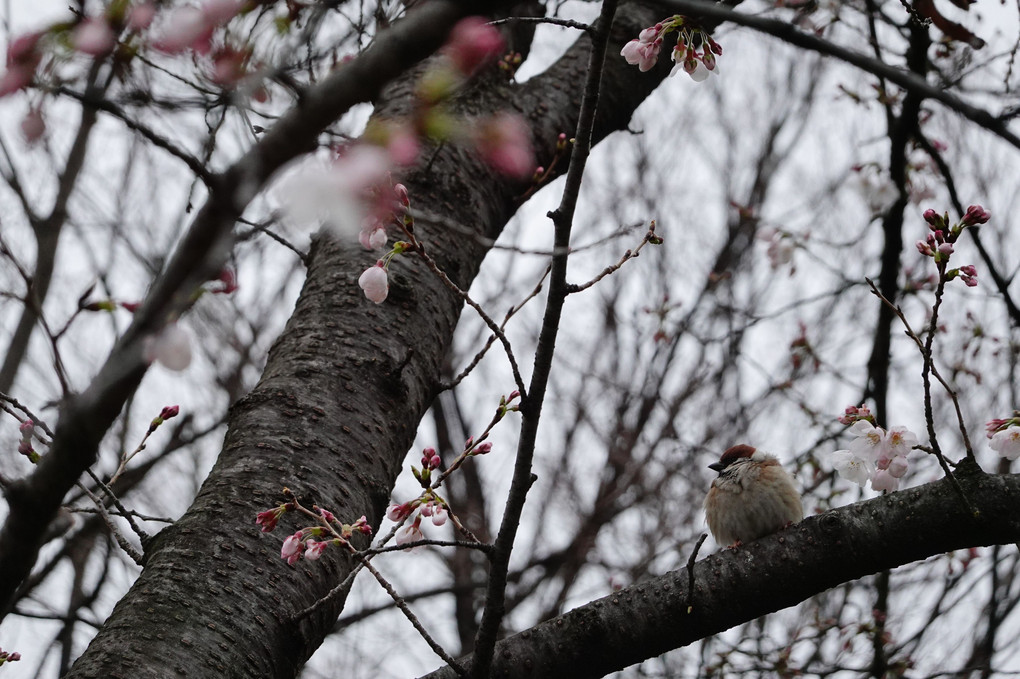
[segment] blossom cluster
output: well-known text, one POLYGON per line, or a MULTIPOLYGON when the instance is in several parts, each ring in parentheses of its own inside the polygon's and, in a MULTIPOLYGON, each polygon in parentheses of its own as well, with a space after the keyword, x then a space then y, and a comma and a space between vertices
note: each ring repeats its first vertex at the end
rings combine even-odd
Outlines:
MULTIPOLYGON (((22 35, 12 40, 7 51, 6 70, 0 78, 0 98, 28 87, 43 74, 54 74, 53 65, 61 61, 66 50, 93 58, 104 58, 112 54, 121 63, 129 61, 148 47, 165 54, 174 55, 189 51, 207 58, 208 80, 223 87, 232 87, 249 75, 252 49, 232 46, 224 40, 213 42, 214 33, 238 15, 251 9, 255 3, 244 0, 205 0, 197 6, 188 5, 169 8, 151 0, 107 3, 102 13, 90 16, 80 16, 78 20, 58 22, 47 28, 22 35), (48 56, 53 64, 43 66, 48 56), (158 23, 158 30, 151 28, 158 23)), ((31 143, 42 137, 46 130, 41 108, 34 104, 21 123, 22 134, 31 143)), ((265 96, 265 90, 257 87, 253 92, 257 99, 265 96)))
MULTIPOLYGON (((396 533, 395 540, 398 545, 409 543, 425 539, 421 527, 423 518, 429 518, 436 527, 446 524, 449 514, 448 503, 431 487, 432 473, 442 465, 441 457, 434 448, 428 447, 423 450, 421 461, 421 469, 412 465, 412 473, 426 491, 420 497, 404 503, 393 503, 387 508, 386 517, 392 521, 399 523, 416 513, 411 523, 400 528, 396 533)), ((487 446, 479 455, 491 450, 491 444, 482 444, 487 446)))
MULTIPOLYGON (((405 119, 371 119, 361 140, 336 149, 329 168, 309 167, 291 177, 280 190, 282 206, 297 222, 323 221, 342 237, 353 237, 355 233, 365 250, 376 250, 387 245, 389 225, 403 230, 412 241, 413 222, 408 213, 410 203, 406 186, 393 182, 392 173, 415 164, 421 156, 423 140, 458 143, 471 148, 493 171, 518 180, 532 179, 536 166, 529 128, 519 115, 503 112, 469 119, 453 111, 446 103, 477 71, 498 58, 505 46, 500 32, 480 17, 466 17, 454 26, 438 60, 434 61, 417 84, 414 106, 405 119)), ((392 257, 410 249, 411 244, 401 243, 361 274, 358 282, 368 299, 378 304, 384 302, 389 292, 388 268, 392 257)))
POLYGON ((20 661, 21 657, 20 653, 16 652, 12 652, 4 651, 0 648, 0 666, 8 662, 13 662, 20 661))
POLYGON ((848 406, 845 410, 843 415, 837 419, 840 423, 848 426, 862 420, 867 421, 874 424, 874 417, 870 410, 867 406, 862 404, 861 406, 848 406))
POLYGON ((621 50, 621 54, 629 64, 635 65, 643 72, 650 70, 655 64, 661 51, 665 36, 674 31, 677 31, 677 42, 670 55, 675 65, 670 73, 670 77, 683 69, 696 83, 705 80, 711 73, 716 72, 716 56, 722 55, 722 48, 705 29, 689 24, 690 20, 680 15, 676 15, 670 18, 642 30, 637 38, 628 42, 621 50))
POLYGON ((1002 457, 1012 461, 1020 457, 1020 411, 1011 418, 1005 419, 994 419, 986 424, 986 435, 990 439, 989 446, 1002 457))
POLYGON ((967 210, 961 221, 956 224, 951 224, 947 214, 940 214, 930 208, 922 214, 929 227, 929 233, 925 240, 917 241, 916 248, 924 256, 931 257, 944 275, 947 281, 958 277, 969 287, 977 286, 977 271, 973 265, 966 265, 958 268, 947 270, 946 265, 955 248, 955 244, 964 230, 969 227, 986 223, 991 216, 980 206, 972 205, 967 210))
MULTIPOLYGON (((833 453, 833 466, 842 477, 863 487, 870 481, 874 490, 898 490, 900 480, 908 470, 908 454, 919 443, 916 434, 901 426, 891 427, 888 431, 873 424, 867 419, 861 419, 861 408, 852 414, 848 408, 843 417, 848 419, 857 418, 848 429, 855 437, 846 450, 840 450, 833 453)), ((870 417, 870 411, 863 414, 870 417)))
MULTIPOLYGON (((302 528, 286 538, 281 546, 281 558, 293 566, 303 555, 306 560, 313 561, 319 559, 330 544, 337 546, 349 545, 349 540, 356 534, 372 535, 372 529, 364 515, 351 524, 345 524, 337 520, 331 511, 316 507, 316 512, 324 525, 302 528)), ((299 509, 296 500, 259 513, 256 519, 256 524, 261 526, 262 532, 270 532, 275 529, 281 516, 288 511, 299 509)), ((303 507, 302 512, 309 513, 303 507)))

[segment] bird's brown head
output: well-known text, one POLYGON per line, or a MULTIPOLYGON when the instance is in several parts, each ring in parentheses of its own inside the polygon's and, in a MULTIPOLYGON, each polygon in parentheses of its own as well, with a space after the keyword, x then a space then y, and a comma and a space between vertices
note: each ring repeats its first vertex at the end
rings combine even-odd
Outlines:
POLYGON ((751 458, 757 450, 753 447, 745 444, 739 444, 729 448, 723 453, 718 461, 709 465, 709 468, 721 473, 725 469, 738 460, 751 458))

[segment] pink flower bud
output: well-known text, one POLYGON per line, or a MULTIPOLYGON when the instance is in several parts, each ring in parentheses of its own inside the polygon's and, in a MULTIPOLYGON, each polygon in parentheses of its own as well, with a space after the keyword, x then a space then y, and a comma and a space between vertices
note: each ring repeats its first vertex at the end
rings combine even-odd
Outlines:
POLYGON ((954 246, 950 243, 944 242, 938 245, 938 251, 944 255, 951 255, 954 251, 954 246))
POLYGON ((503 39, 498 30, 487 24, 486 20, 476 15, 461 20, 452 29, 446 45, 443 50, 458 71, 465 75, 470 75, 481 66, 497 57, 505 48, 503 39))
POLYGON ((264 511, 257 514, 256 524, 262 526, 262 532, 270 532, 274 530, 278 523, 279 518, 282 513, 281 508, 276 508, 264 511))
POLYGON ((487 441, 480 444, 473 450, 473 454, 481 455, 489 453, 492 449, 492 443, 487 441))
POLYGON ((390 521, 398 522, 410 515, 412 509, 409 503, 398 504, 394 503, 387 507, 386 516, 390 521))
POLYGON ((179 413, 179 405, 174 405, 172 406, 164 407, 161 412, 159 417, 164 420, 170 419, 176 417, 179 413))
POLYGON ((447 510, 442 506, 437 505, 434 509, 432 515, 432 521, 434 525, 441 526, 446 523, 448 516, 447 510))
POLYGON ((932 256, 933 252, 932 248, 924 241, 917 241, 916 246, 917 250, 924 256, 932 256))
POLYGON ((887 470, 889 474, 895 478, 899 478, 903 477, 908 469, 908 462, 906 458, 902 456, 895 456, 889 463, 887 470))
POLYGON ((318 508, 318 511, 323 518, 328 522, 335 522, 336 520, 334 514, 328 510, 322 508, 318 508))
POLYGON ((532 148, 529 129, 520 116, 508 113, 499 113, 479 123, 474 130, 474 138, 476 149, 487 164, 498 172, 513 178, 526 179, 531 177, 536 164, 532 148))
POLYGON ((387 273, 380 260, 376 266, 371 267, 362 273, 359 279, 359 285, 363 290, 366 297, 371 301, 377 304, 381 304, 388 297, 388 280, 387 273))
POLYGON ((289 536, 284 542, 281 549, 281 558, 285 559, 290 564, 295 563, 300 557, 301 544, 303 535, 301 531, 289 536))
POLYGON ((46 130, 46 126, 45 121, 40 110, 36 108, 31 108, 22 120, 21 125, 21 131, 26 141, 31 144, 39 140, 44 134, 46 130))
POLYGON ((989 213, 986 211, 979 205, 972 205, 968 207, 963 219, 964 224, 969 226, 983 224, 989 221, 990 217, 989 213))
POLYGON ((116 44, 116 36, 105 19, 89 18, 80 23, 74 30, 71 37, 72 46, 82 53, 94 56, 103 56, 112 51, 116 44))
POLYGON ((351 527, 353 531, 362 533, 368 535, 372 535, 372 527, 368 524, 367 519, 363 514, 351 527))
POLYGON ((154 3, 150 2, 144 2, 140 4, 133 6, 128 10, 126 22, 126 27, 132 31, 142 31, 149 27, 155 17, 157 9, 154 3))
POLYGON ((27 440, 33 435, 35 426, 32 420, 26 420, 20 424, 19 429, 23 439, 27 440))
POLYGON ((328 543, 312 540, 311 539, 306 542, 306 550, 304 554, 305 559, 312 561, 318 560, 324 551, 328 543))
POLYGON ((942 216, 933 209, 929 208, 923 214, 924 220, 930 225, 936 227, 940 227, 943 221, 942 216))

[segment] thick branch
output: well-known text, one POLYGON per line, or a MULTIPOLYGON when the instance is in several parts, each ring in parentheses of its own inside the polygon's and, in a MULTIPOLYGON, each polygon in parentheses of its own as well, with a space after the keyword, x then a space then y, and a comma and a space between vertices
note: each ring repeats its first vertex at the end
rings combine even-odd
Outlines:
MULTIPOLYGON (((679 569, 652 581, 631 586, 497 643, 491 676, 503 678, 598 677, 800 602, 844 582, 957 549, 1015 542, 1020 538, 1020 475, 986 475, 968 462, 959 479, 981 512, 978 520, 955 501, 954 489, 944 480, 845 507, 806 519, 792 528, 736 549, 721 552, 699 562, 694 569, 695 588, 691 597, 686 569, 679 569)), ((456 675, 447 667, 428 675, 429 679, 448 679, 456 675)))

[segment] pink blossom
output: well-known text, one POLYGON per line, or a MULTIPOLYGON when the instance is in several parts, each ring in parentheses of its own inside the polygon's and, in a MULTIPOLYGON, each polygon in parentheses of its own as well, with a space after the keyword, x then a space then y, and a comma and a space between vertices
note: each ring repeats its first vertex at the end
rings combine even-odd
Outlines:
POLYGON ((510 177, 525 179, 530 177, 536 165, 531 143, 529 129, 519 115, 503 112, 479 123, 476 127, 474 136, 476 148, 487 164, 497 171, 510 177))
POLYGON ((227 22, 236 16, 242 10, 244 3, 242 0, 206 0, 202 6, 202 13, 208 21, 214 24, 221 25, 227 22))
POLYGON ((31 108, 21 122, 21 130, 24 137, 29 144, 36 142, 43 136, 46 130, 46 123, 40 110, 36 108, 31 108))
POLYGON ((0 79, 0 98, 17 91, 31 83, 34 73, 34 69, 23 66, 10 66, 0 79))
POLYGON ((435 526, 442 526, 447 522, 448 514, 446 508, 440 505, 436 505, 433 510, 432 515, 432 521, 435 526))
POLYGON ((185 370, 190 364, 192 358, 189 334, 176 323, 168 324, 159 334, 147 340, 144 355, 149 362, 156 361, 160 363, 169 370, 176 371, 185 370))
POLYGON ((995 433, 1009 425, 1012 421, 1008 419, 994 419, 986 423, 986 434, 987 438, 991 439, 995 433))
POLYGON ((33 420, 26 420, 20 424, 19 429, 23 439, 26 440, 30 439, 34 432, 35 426, 33 420))
POLYGON ((235 292, 238 288, 236 273, 232 267, 224 267, 220 272, 216 280, 222 283, 223 287, 213 290, 214 293, 219 294, 229 294, 235 292))
POLYGON ((897 455, 891 459, 886 469, 889 474, 895 478, 900 478, 904 476, 908 469, 909 463, 906 457, 897 455))
POLYGON ((126 21, 126 26, 129 30, 137 32, 147 29, 151 24, 156 15, 157 9, 154 3, 146 1, 131 7, 128 11, 126 21))
POLYGON ((80 23, 74 30, 71 37, 73 47, 82 53, 94 56, 102 56, 111 52, 116 44, 116 36, 106 20, 95 18, 89 18, 80 23))
POLYGON ((413 523, 405 526, 398 530, 395 536, 395 543, 399 545, 405 544, 426 539, 420 528, 420 518, 413 523))
POLYGON ((483 65, 499 56, 505 48, 503 38, 497 29, 487 24, 486 20, 477 16, 471 16, 463 19, 456 24, 451 31, 446 45, 443 50, 457 70, 464 75, 470 75, 483 65))
POLYGON ((318 511, 323 518, 328 522, 335 522, 336 520, 334 514, 328 510, 322 508, 318 508, 318 511))
POLYGON ((223 47, 215 52, 212 57, 212 69, 210 75, 210 80, 218 85, 225 87, 233 87, 247 75, 246 64, 250 54, 247 50, 240 50, 228 47, 223 47))
POLYGON ((938 245, 937 249, 939 253, 946 256, 951 255, 954 251, 954 247, 951 243, 943 242, 938 245))
POLYGON ((945 223, 943 216, 938 213, 933 209, 930 208, 925 210, 922 216, 927 223, 932 227, 936 228, 940 228, 944 227, 945 223))
POLYGON ((386 148, 393 163, 399 166, 409 166, 417 160, 421 147, 419 140, 413 129, 406 125, 396 126, 391 132, 386 144, 386 148))
POLYGON ((894 426, 889 428, 886 437, 887 446, 892 456, 905 456, 909 454, 914 447, 918 444, 918 436, 905 427, 901 426, 894 426))
POLYGON ((637 65, 641 72, 646 72, 654 66, 658 58, 661 48, 662 42, 661 38, 650 42, 644 41, 639 39, 630 41, 621 49, 621 54, 630 65, 637 65))
POLYGON ((1020 457, 1020 427, 1012 426, 997 432, 992 436, 989 445, 992 449, 1001 456, 1009 460, 1014 460, 1020 457))
POLYGON ((175 8, 168 17, 161 34, 153 44, 156 49, 169 54, 178 54, 190 48, 202 54, 209 52, 209 43, 214 27, 200 9, 190 6, 175 8))
POLYGON ((476 455, 481 455, 489 453, 492 449, 492 442, 482 442, 471 452, 476 455))
POLYGON ((390 521, 398 522, 409 516, 412 510, 410 503, 397 504, 393 502, 387 509, 386 516, 390 521))
POLYGON ((894 491, 898 489, 899 485, 899 479, 895 477, 886 470, 876 470, 871 477, 872 488, 877 491, 894 491))
POLYGON ((359 278, 358 284, 363 290, 366 297, 371 301, 377 304, 381 304, 388 297, 388 278, 386 270, 380 260, 376 265, 365 270, 359 278))
POLYGON ((832 461, 833 467, 839 474, 843 478, 859 485, 863 488, 869 480, 874 469, 871 462, 854 454, 848 450, 841 450, 833 453, 832 461))
POLYGON ((304 554, 305 559, 312 561, 318 560, 324 551, 328 543, 309 539, 305 542, 306 550, 304 554))
POLYGON ((25 34, 12 41, 7 50, 7 65, 22 63, 36 63, 39 57, 38 50, 38 43, 45 33, 42 30, 25 34))
POLYGON ((365 249, 370 250, 378 249, 386 245, 388 238, 387 234, 384 228, 380 226, 375 220, 370 220, 371 224, 375 225, 374 228, 367 229, 362 229, 359 234, 359 240, 361 244, 365 249))
POLYGON ((866 420, 859 420, 850 427, 850 432, 856 436, 855 440, 851 442, 849 449, 855 456, 873 463, 881 457, 887 450, 887 441, 886 432, 881 428, 876 427, 866 420))
POLYGON ((701 60, 695 60, 694 69, 687 71, 691 78, 696 82, 701 82, 707 79, 714 71, 714 65, 712 70, 701 60))
POLYGON ((281 558, 285 559, 289 564, 293 564, 300 558, 303 533, 299 531, 289 536, 284 542, 281 549, 281 558))

